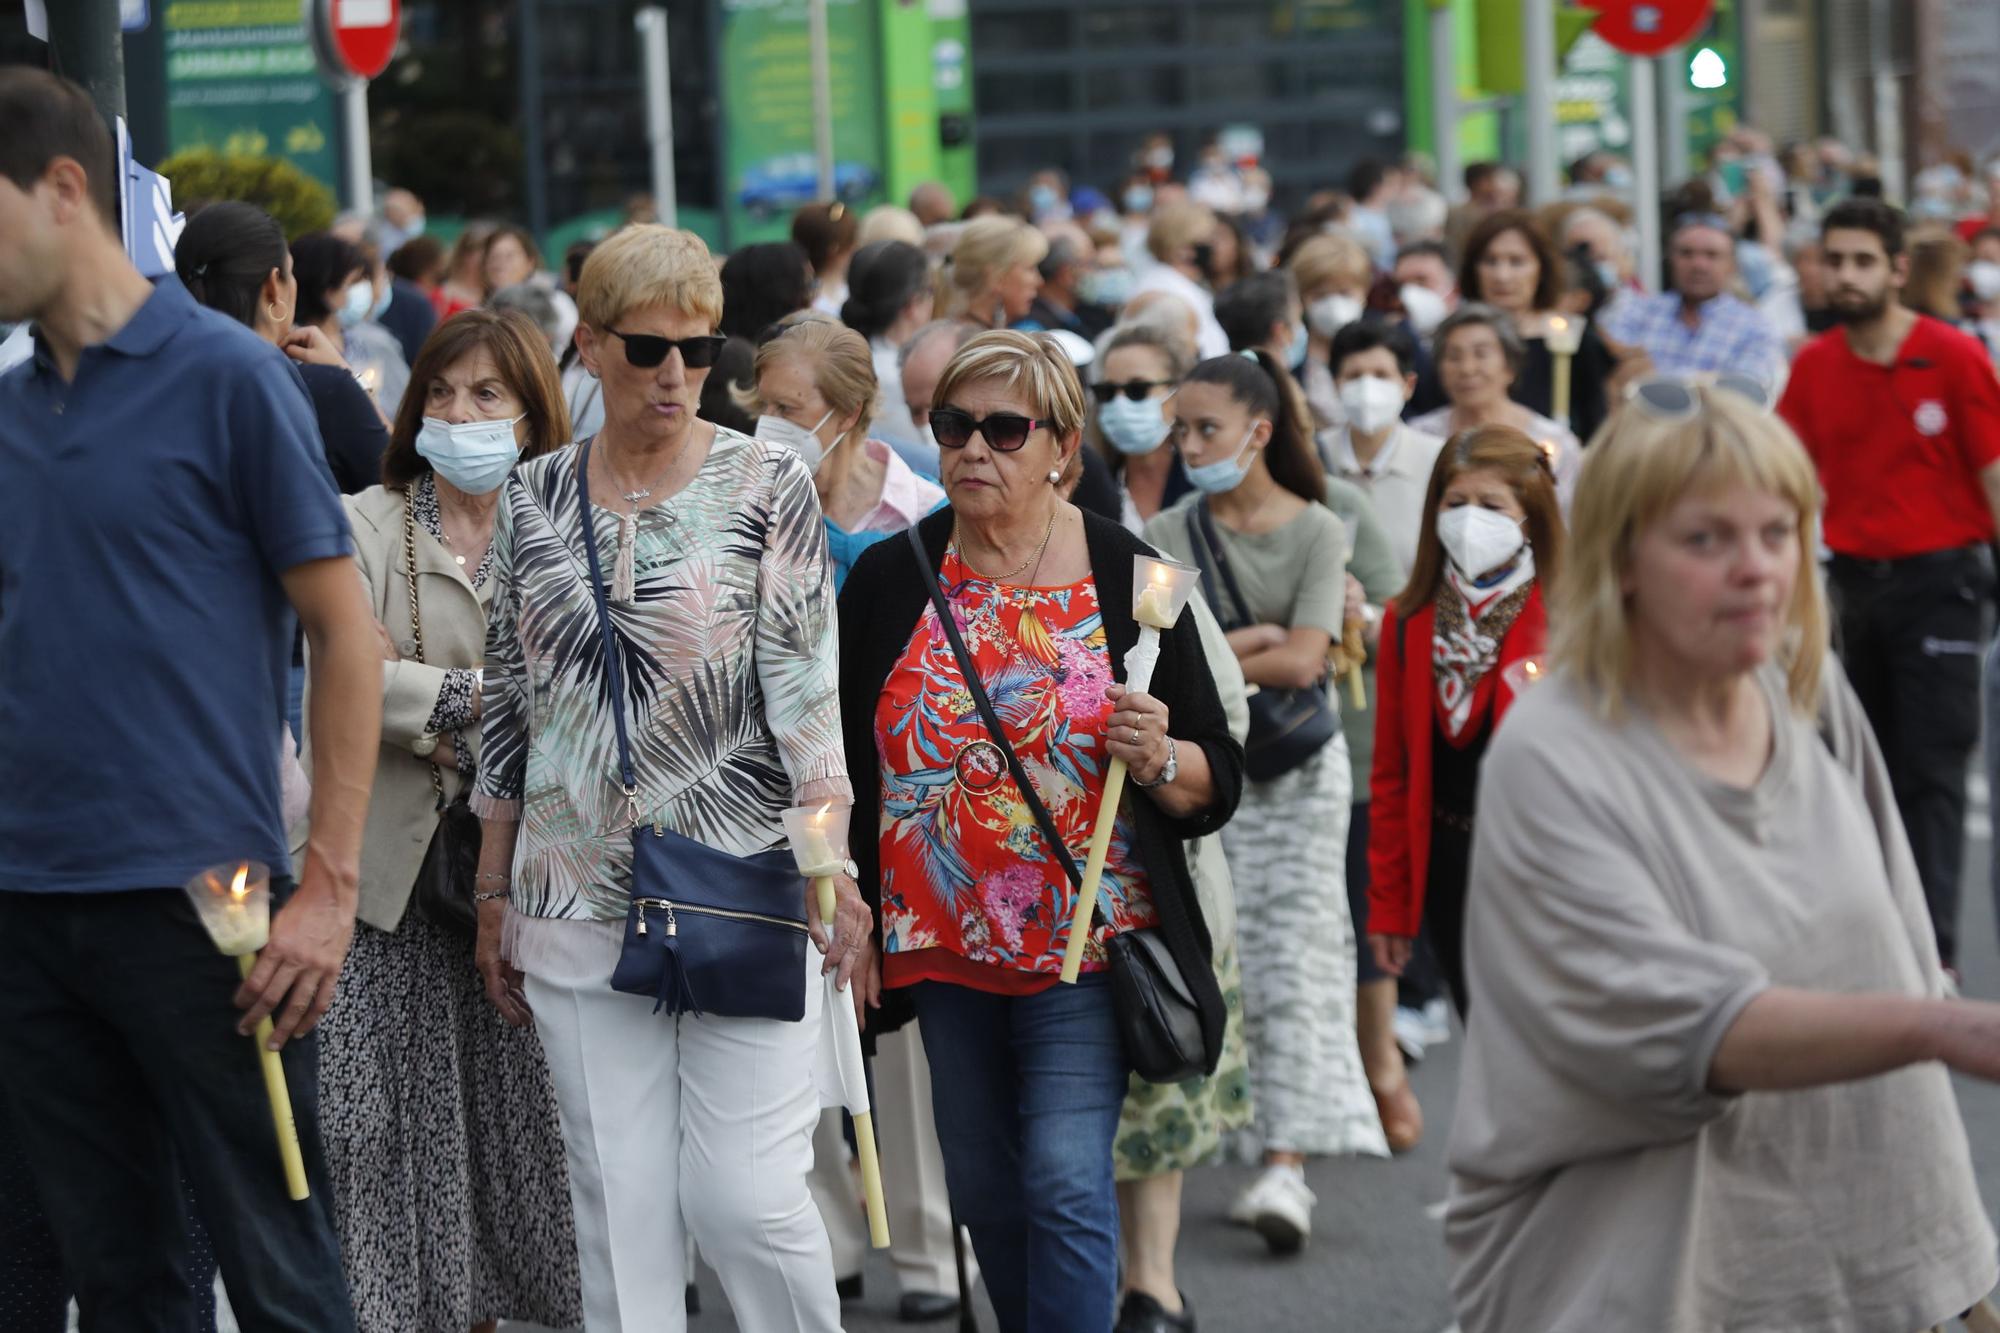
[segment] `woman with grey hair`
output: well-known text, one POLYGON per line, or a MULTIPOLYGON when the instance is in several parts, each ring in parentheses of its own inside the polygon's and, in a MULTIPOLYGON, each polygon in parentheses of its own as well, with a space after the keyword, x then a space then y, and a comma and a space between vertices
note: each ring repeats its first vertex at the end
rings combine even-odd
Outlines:
POLYGON ((1549 455, 1565 513, 1581 462, 1582 444, 1568 428, 1521 405, 1509 396, 1528 363, 1529 350, 1511 316, 1493 306, 1473 301, 1462 305, 1440 324, 1433 338, 1433 354, 1448 405, 1409 421, 1412 429, 1447 439, 1475 426, 1504 425, 1526 432, 1549 455))
POLYGON ((1195 362, 1195 349, 1170 311, 1120 324, 1099 339, 1095 379, 1089 387, 1094 403, 1085 441, 1100 451, 1118 482, 1123 524, 1137 535, 1146 522, 1192 490, 1192 484, 1168 435, 1172 422, 1171 396, 1195 362))

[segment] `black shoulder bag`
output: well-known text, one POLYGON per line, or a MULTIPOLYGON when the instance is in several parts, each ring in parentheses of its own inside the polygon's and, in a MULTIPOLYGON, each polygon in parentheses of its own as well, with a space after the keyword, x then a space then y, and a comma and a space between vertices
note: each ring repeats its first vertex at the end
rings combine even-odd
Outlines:
MULTIPOLYGON (((418 917, 444 931, 469 942, 477 934, 477 911, 473 894, 481 843, 481 825, 469 809, 466 790, 447 803, 438 765, 429 765, 438 821, 413 885, 410 905, 418 917)), ((415 524, 407 488, 403 521, 404 560, 416 662, 424 663, 424 645, 420 614, 414 536, 415 524)))
MULTIPOLYGON (((1245 773, 1252 781, 1270 781, 1299 768, 1340 733, 1340 717, 1321 684, 1290 690, 1260 687, 1248 697, 1249 727, 1245 747, 1245 773)), ((1247 604, 1226 559, 1205 500, 1192 506, 1187 521, 1193 550, 1210 607, 1220 615, 1227 611, 1226 629, 1233 630, 1253 624, 1247 604), (1227 594, 1227 603, 1218 595, 1217 576, 1227 594)))
POLYGON ((579 451, 577 480, 582 528, 614 717, 623 790, 632 818, 632 880, 623 943, 610 983, 614 990, 656 998, 654 1012, 797 1022, 803 1018, 806 998, 806 943, 805 884, 787 847, 740 858, 688 838, 656 821, 648 827, 638 820, 638 789, 628 741, 622 673, 592 526, 586 470, 592 442, 585 440, 579 451))
MULTIPOLYGON (((1168 1085, 1204 1075, 1209 1067, 1198 1005, 1162 933, 1155 928, 1116 932, 1107 943, 1115 1017, 1128 1063, 1144 1081, 1168 1085)), ((1062 865, 1075 891, 1081 888, 1082 874, 1023 766, 983 686, 917 530, 913 525, 906 534, 939 622, 951 646, 968 691, 994 744, 998 747, 1043 836, 1062 865)))

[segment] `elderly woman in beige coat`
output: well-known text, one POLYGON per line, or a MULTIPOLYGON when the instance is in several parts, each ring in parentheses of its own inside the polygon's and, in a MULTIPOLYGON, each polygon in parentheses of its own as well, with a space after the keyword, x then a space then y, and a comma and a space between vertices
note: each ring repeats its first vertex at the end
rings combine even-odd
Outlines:
POLYGON ((500 1317, 562 1327, 582 1322, 568 1183, 547 1069, 533 1029, 511 1027, 486 999, 474 958, 473 905, 413 892, 444 808, 461 800, 476 770, 492 532, 500 489, 515 463, 566 444, 570 432, 554 363, 539 331, 521 314, 470 311, 441 324, 420 352, 383 461, 383 483, 347 500, 356 553, 381 630, 384 690, 383 745, 367 818, 356 934, 320 1044, 321 1109, 343 1253, 359 1327, 365 1333, 490 1329, 500 1317))

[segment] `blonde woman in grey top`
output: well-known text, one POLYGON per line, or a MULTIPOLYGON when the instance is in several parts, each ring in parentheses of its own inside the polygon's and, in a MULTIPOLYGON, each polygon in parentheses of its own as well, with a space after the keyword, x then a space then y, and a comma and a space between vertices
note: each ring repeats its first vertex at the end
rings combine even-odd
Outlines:
POLYGON ((1566 578, 1557 589, 1555 676, 1518 703, 1485 759, 1473 856, 1468 961, 1476 993, 1450 1155, 1454 1184, 1446 1224, 1463 1333, 1762 1330, 1916 1333, 1981 1302, 2000 1274, 1948 1071, 2000 1077, 2000 1006, 1947 1000, 1923 898, 1878 749, 1850 687, 1826 654, 1826 623, 1809 544, 1818 493, 1810 462, 1779 420, 1725 391, 1654 381, 1593 446, 1576 495, 1566 578))

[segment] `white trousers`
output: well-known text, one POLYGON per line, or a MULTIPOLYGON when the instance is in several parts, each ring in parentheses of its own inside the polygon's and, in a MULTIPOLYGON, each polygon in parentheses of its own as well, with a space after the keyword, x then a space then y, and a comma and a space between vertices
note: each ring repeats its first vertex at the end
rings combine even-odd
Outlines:
POLYGON ((840 1314, 827 1235, 807 1186, 820 1105, 812 1078, 822 1010, 818 952, 808 949, 807 1013, 801 1023, 654 1015, 652 999, 612 992, 604 978, 528 974, 525 989, 553 1078, 569 1167, 586 1328, 591 1333, 685 1333, 686 1235, 716 1271, 743 1333, 839 1333, 840 1314))
MULTIPOLYGON (((872 1066, 874 1117, 879 1141, 884 1193, 892 1240, 890 1254, 901 1292, 957 1295, 957 1275, 943 1162, 932 1107, 930 1071, 916 1023, 879 1038, 872 1066)), ((815 1162, 810 1184, 831 1240, 834 1271, 842 1277, 861 1272, 868 1244, 866 1222, 849 1165, 852 1155, 841 1133, 841 1110, 825 1111, 814 1140, 815 1162)), ((970 1281, 977 1283, 977 1267, 969 1267, 970 1281)))

